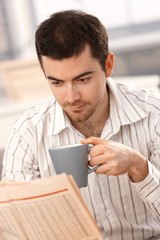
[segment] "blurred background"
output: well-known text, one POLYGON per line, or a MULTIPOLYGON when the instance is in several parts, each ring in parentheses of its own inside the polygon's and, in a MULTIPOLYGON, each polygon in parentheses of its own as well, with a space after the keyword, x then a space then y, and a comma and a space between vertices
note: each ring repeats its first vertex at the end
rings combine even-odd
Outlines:
POLYGON ((97 16, 105 26, 109 34, 109 49, 115 53, 116 59, 115 67, 113 76, 115 80, 125 82, 143 88, 150 89, 159 93, 160 81, 160 0, 0 0, 0 93, 0 163, 2 158, 3 153, 11 126, 16 119, 30 106, 37 101, 51 93, 49 88, 37 61, 34 45, 34 37, 35 31, 40 22, 56 11, 68 9, 80 9, 97 16))

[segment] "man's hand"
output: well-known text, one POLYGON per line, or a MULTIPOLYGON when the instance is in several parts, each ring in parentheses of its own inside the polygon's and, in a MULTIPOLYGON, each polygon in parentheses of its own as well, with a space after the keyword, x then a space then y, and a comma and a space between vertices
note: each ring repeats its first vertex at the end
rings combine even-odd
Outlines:
POLYGON ((91 165, 89 166, 101 165, 97 168, 96 173, 99 174, 104 174, 116 176, 121 175, 127 172, 129 176, 133 182, 139 182, 145 179, 145 178, 148 174, 148 165, 147 161, 144 156, 135 150, 124 145, 123 144, 107 140, 100 139, 100 138, 91 137, 81 141, 82 144, 93 144, 94 146, 91 150, 90 155, 91 159, 89 163, 91 165))

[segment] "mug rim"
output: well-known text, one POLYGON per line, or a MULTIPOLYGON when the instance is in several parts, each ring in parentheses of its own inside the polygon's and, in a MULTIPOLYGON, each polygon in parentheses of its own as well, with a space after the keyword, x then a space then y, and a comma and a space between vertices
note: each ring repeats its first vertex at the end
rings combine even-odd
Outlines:
POLYGON ((65 145, 61 146, 63 145, 58 146, 54 146, 50 148, 49 149, 49 150, 56 149, 64 149, 72 147, 82 146, 86 146, 87 144, 76 143, 78 144, 74 143, 76 144, 71 144, 65 145))

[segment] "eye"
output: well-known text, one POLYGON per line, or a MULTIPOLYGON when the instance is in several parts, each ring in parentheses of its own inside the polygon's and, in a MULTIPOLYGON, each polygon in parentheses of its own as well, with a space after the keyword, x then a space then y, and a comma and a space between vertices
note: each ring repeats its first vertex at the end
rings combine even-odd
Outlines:
POLYGON ((77 82, 80 83, 84 84, 88 82, 90 79, 90 77, 86 77, 86 78, 77 79, 77 82))
POLYGON ((50 84, 55 86, 58 87, 62 85, 62 82, 60 81, 52 80, 50 83, 50 84))

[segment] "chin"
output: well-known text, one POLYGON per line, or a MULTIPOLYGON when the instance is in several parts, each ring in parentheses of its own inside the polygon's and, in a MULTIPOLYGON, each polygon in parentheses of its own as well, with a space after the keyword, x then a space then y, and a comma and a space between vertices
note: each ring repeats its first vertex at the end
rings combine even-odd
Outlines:
POLYGON ((72 116, 68 118, 70 118, 72 122, 78 122, 76 123, 80 122, 79 123, 85 122, 90 118, 88 118, 85 116, 78 116, 74 117, 76 116, 72 117, 72 116))
POLYGON ((81 112, 82 113, 77 113, 79 112, 72 114, 74 113, 68 112, 69 113, 66 112, 68 116, 71 121, 72 122, 76 122, 74 123, 79 122, 80 123, 81 122, 85 122, 91 118, 92 114, 88 112, 86 114, 81 112))

